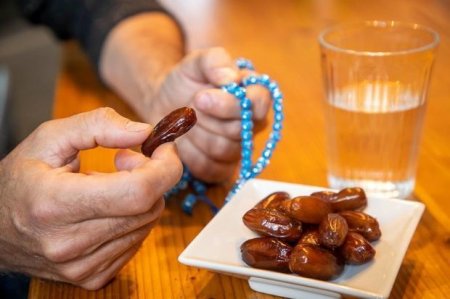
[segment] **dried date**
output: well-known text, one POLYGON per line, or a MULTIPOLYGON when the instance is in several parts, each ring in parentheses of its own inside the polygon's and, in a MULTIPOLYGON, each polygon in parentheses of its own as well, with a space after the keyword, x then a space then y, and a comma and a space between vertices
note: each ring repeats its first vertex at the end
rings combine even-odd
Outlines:
POLYGON ((304 232, 298 242, 298 244, 302 243, 303 244, 310 244, 320 246, 320 241, 319 232, 318 228, 310 228, 304 232))
POLYGON ((320 244, 328 248, 333 249, 337 247, 341 246, 345 239, 348 232, 348 226, 346 221, 343 217, 339 215, 334 213, 330 213, 323 219, 319 226, 319 236, 320 244))
POLYGON ((344 268, 344 264, 343 260, 326 249, 322 248, 319 246, 311 244, 299 244, 294 247, 290 256, 289 267, 292 272, 300 275, 306 277, 324 280, 329 280, 340 274, 344 268))
POLYGON ((261 238, 256 238, 245 241, 241 246, 241 253, 243 261, 250 266, 257 268, 272 270, 280 272, 289 272, 289 259, 293 248, 288 244, 276 238, 270 237, 259 237, 261 238))
POLYGON ((158 122, 149 136, 142 145, 141 150, 144 155, 150 157, 155 149, 159 146, 164 143, 173 141, 177 138, 184 134, 192 128, 195 124, 197 119, 195 112, 192 108, 183 107, 173 111, 158 122))
POLYGON ((373 217, 365 213, 357 211, 343 211, 338 214, 346 219, 348 226, 350 232, 356 232, 360 234, 370 242, 378 240, 381 236, 381 231, 379 227, 378 221, 373 217))
POLYGON ((361 235, 357 233, 353 232, 349 232, 344 243, 339 249, 341 254, 345 260, 346 264, 362 264, 367 262, 374 258, 376 252, 372 245, 361 235))
POLYGON ((286 192, 278 191, 280 192, 274 192, 268 195, 255 205, 254 208, 278 208, 280 204, 284 201, 288 199, 290 199, 290 195, 286 192))
POLYGON ((377 240, 382 236, 377 219, 358 210, 362 209, 367 206, 367 200, 364 190, 360 188, 345 188, 338 192, 322 191, 312 193, 308 196, 299 196, 291 199, 288 193, 280 191, 271 193, 261 200, 242 217, 246 226, 265 237, 252 239, 243 243, 241 247, 242 258, 249 266, 282 272, 292 272, 305 277, 323 280, 333 279, 343 271, 345 263, 359 265, 367 262, 373 259, 376 252, 370 242, 377 240))
POLYGON ((319 224, 326 215, 332 211, 331 206, 329 202, 320 198, 312 196, 299 196, 292 199, 286 200, 280 204, 279 209, 285 213, 292 218, 302 222, 315 224, 319 224))
POLYGON ((341 190, 332 197, 331 200, 332 209, 336 212, 351 210, 361 210, 367 206, 367 198, 365 193, 363 189, 358 187, 352 188, 346 188, 341 190))
POLYGON ((314 192, 309 195, 312 196, 320 198, 331 202, 333 200, 337 193, 332 191, 317 191, 319 192, 314 192))
POLYGON ((302 231, 302 224, 299 222, 292 219, 283 213, 275 209, 269 209, 255 208, 246 212, 243 217, 243 221, 246 226, 252 230, 264 236, 276 237, 288 241, 296 241, 300 238, 302 231))

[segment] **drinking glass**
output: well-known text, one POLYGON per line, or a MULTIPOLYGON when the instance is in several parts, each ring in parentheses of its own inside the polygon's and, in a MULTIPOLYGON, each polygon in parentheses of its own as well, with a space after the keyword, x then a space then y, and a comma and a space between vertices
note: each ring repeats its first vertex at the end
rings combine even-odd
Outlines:
POLYGON ((339 189, 351 186, 360 186, 370 195, 376 197, 389 197, 406 198, 412 193, 414 186, 420 139, 426 109, 427 95, 432 67, 439 41, 439 34, 422 25, 388 21, 367 21, 363 22, 337 25, 324 30, 319 36, 325 93, 325 107, 329 185, 333 188, 339 189))

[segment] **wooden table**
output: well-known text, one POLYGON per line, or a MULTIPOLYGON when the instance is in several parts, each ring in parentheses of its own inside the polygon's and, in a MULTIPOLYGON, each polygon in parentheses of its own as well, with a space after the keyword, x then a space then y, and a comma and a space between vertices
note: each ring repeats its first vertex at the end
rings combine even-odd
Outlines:
MULTIPOLYGON (((450 293, 449 265, 450 261, 450 194, 450 0, 399 0, 395 1, 329 0, 291 0, 277 1, 269 0, 249 1, 233 0, 223 1, 174 0, 165 2, 180 18, 185 25, 189 38, 189 48, 223 45, 234 55, 251 58, 258 69, 269 74, 279 82, 285 95, 286 118, 284 138, 262 178, 322 186, 326 186, 326 171, 324 145, 324 120, 320 104, 323 97, 317 35, 323 27, 340 21, 375 19, 390 19, 415 22, 429 26, 440 32, 442 40, 429 94, 429 103, 421 147, 415 196, 427 206, 402 265, 391 294, 391 298, 448 298, 450 293)), ((248 287, 247 281, 186 266, 177 262, 177 257, 212 217, 208 209, 201 205, 195 208, 193 218, 182 213, 178 201, 169 201, 160 223, 147 239, 138 253, 111 284, 96 292, 90 292, 68 285, 33 279, 29 298, 266 298, 272 297, 254 292, 248 287)), ((56 90, 54 116, 62 117, 103 106, 109 106, 129 117, 135 117, 128 107, 99 83, 89 65, 76 47, 70 45, 65 48, 64 59, 56 90)), ((112 171, 114 150, 96 149, 82 153, 82 170, 112 171)), ((225 187, 210 189, 210 194, 219 204, 225 193, 225 187)), ((257 146, 261 147, 269 131, 264 131, 256 141, 257 146)))

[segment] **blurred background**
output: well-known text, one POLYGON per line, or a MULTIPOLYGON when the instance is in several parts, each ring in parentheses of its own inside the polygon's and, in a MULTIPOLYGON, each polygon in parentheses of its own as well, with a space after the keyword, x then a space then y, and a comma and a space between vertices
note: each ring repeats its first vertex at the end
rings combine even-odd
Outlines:
POLYGON ((34 129, 37 125, 51 117, 54 86, 60 58, 59 44, 48 30, 42 27, 32 26, 23 18, 15 5, 16 0, 0 0, 0 119, 2 123, 0 127, 0 152, 2 156, 19 142, 34 129))

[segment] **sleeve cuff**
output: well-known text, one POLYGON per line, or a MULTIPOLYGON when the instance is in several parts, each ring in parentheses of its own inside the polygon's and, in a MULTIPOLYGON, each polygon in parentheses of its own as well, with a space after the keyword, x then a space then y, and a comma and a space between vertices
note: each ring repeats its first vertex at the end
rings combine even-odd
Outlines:
POLYGON ((80 23, 75 30, 74 34, 78 39, 85 50, 90 59, 96 66, 98 70, 102 48, 109 32, 121 21, 129 17, 145 12, 161 12, 168 15, 181 27, 175 17, 156 2, 150 1, 111 1, 104 0, 96 2, 101 4, 95 6, 86 16, 79 19, 80 23))

